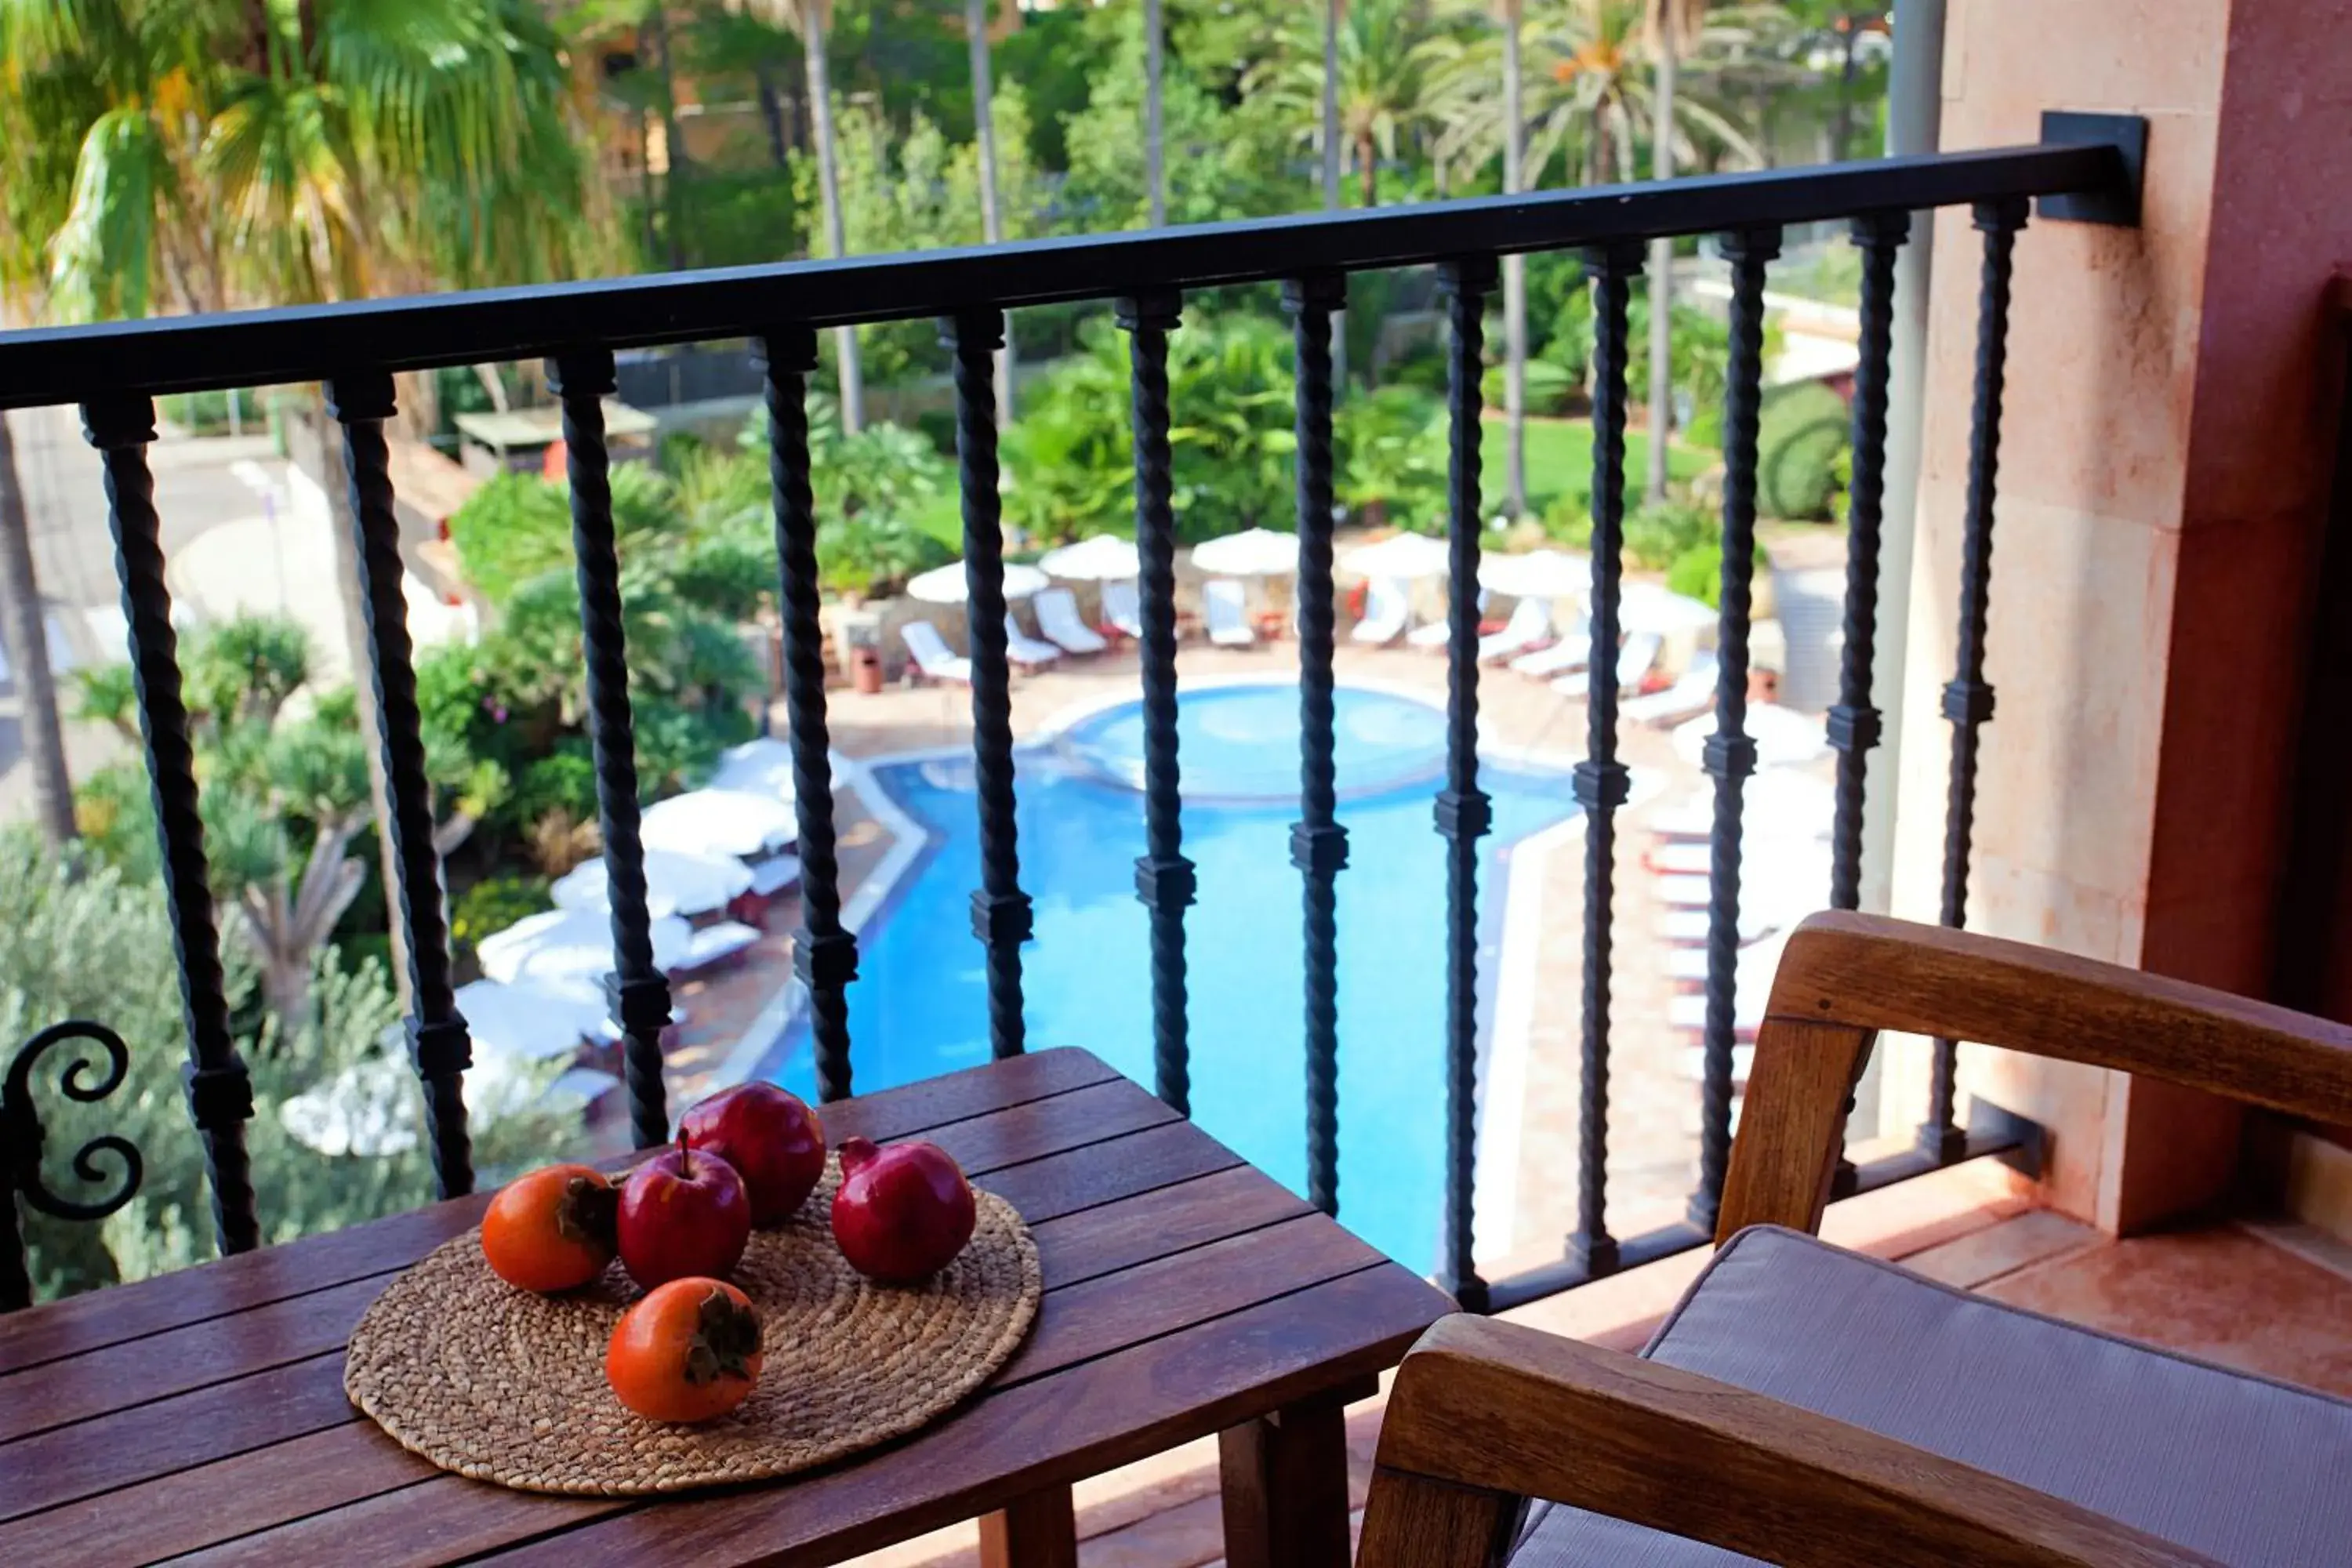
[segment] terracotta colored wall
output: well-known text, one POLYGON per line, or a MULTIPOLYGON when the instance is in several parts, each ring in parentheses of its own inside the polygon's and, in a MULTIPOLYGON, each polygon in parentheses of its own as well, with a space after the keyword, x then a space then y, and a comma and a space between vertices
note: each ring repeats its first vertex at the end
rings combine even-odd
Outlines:
MULTIPOLYGON (((1947 148, 2034 141, 2042 108, 2140 112, 2151 123, 2144 225, 2138 232, 2037 222, 2018 245, 2008 408, 2002 433, 1988 669, 1999 703, 1985 741, 1969 920, 1978 928, 2253 993, 2268 983, 2272 914, 2310 605, 2305 589, 2332 453, 2321 303, 2352 242, 2352 0, 1954 0, 1943 128, 1947 148)), ((1940 860, 1948 730, 1935 691, 1951 674, 1979 237, 1948 216, 1939 224, 1919 534, 1896 880, 1897 912, 1932 912, 1940 860)), ((2238 1113, 2199 1096, 2090 1069, 1987 1056, 1964 1071, 1964 1082, 2051 1125, 2056 1138, 2049 1195, 2066 1210, 2125 1230, 2220 1191, 2234 1159, 2238 1113)))

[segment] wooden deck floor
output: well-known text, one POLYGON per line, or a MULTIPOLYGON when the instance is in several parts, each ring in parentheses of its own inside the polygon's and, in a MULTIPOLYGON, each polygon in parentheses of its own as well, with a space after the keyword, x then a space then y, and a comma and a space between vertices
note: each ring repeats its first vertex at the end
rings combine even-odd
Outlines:
MULTIPOLYGON (((2221 1222, 2117 1243, 2071 1219, 2031 1206, 2004 1171, 1988 1163, 1947 1172, 1833 1206, 1822 1230, 1827 1237, 1993 1298, 2252 1370, 2352 1396, 2352 1247, 2305 1226, 2221 1222)), ((1078 1487, 1082 1568, 1223 1568, 1214 1444, 1199 1443, 1078 1487)), ((1704 1263, 1702 1254, 1667 1260, 1511 1313, 1512 1320, 1620 1348, 1638 1349, 1704 1263)), ((976 1531, 964 1525, 857 1561, 865 1568, 978 1568, 976 1531)), ((1378 1398, 1350 1410, 1351 1488, 1360 1511, 1383 1408, 1378 1398)))

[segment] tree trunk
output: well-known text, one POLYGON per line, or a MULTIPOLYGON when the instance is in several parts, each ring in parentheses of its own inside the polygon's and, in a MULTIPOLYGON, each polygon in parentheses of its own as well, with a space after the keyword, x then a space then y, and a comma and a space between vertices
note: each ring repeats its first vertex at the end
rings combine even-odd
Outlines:
MULTIPOLYGON (((992 85, 987 14, 989 0, 966 0, 966 19, 973 94, 980 194, 984 242, 994 245, 1003 238, 999 198, 992 113, 992 85)), ((994 355, 994 379, 999 421, 1008 422, 1014 417, 1014 351, 1009 329, 1005 343, 994 355)))
MULTIPOLYGON (((1342 0, 1325 0, 1321 103, 1321 174, 1324 208, 1328 211, 1338 212, 1342 206, 1339 99, 1339 34, 1342 0)), ((1346 323, 1343 310, 1332 313, 1331 342, 1334 393, 1343 393, 1347 383, 1346 323)))
MULTIPOLYGON (((845 231, 840 195, 822 0, 799 0, 811 115, 829 254, 837 258, 846 255, 845 231)), ((844 431, 853 435, 862 430, 864 420, 862 374, 856 328, 845 325, 835 329, 837 389, 844 431)))
MULTIPOLYGON (((376 828, 382 881, 389 904, 398 884, 398 867, 386 825, 391 821, 388 784, 382 756, 373 658, 359 574, 354 520, 340 424, 328 413, 322 386, 313 395, 312 419, 320 447, 320 481, 325 493, 346 643, 349 653, 358 727, 368 770, 371 810, 376 828)), ((401 1010, 405 1014, 413 1005, 406 933, 394 910, 388 913, 390 967, 401 1010)))
POLYGON ((687 173, 687 160, 676 110, 675 74, 664 6, 657 3, 648 9, 644 34, 656 52, 660 87, 660 114, 665 135, 666 170, 663 179, 663 206, 666 218, 667 260, 672 270, 683 270, 687 265, 682 205, 682 176, 687 173))
POLYGON ((1857 26, 1853 17, 1849 15, 1841 17, 1843 50, 1832 132, 1832 161, 1844 161, 1849 154, 1853 112, 1853 89, 1857 68, 1857 26))
MULTIPOLYGON (((1515 520, 1528 512, 1525 452, 1525 378, 1528 352, 1525 258, 1516 252, 1502 258, 1506 346, 1505 403, 1507 422, 1505 479, 1507 509, 1515 520)), ((1506 0, 1503 8, 1503 38, 1505 138, 1503 184, 1506 194, 1517 194, 1525 189, 1525 133, 1520 38, 1523 0, 1506 0)))
MULTIPOLYGON (((1650 299, 1649 435, 1645 497, 1653 505, 1664 500, 1668 479, 1668 451, 1673 418, 1673 384, 1671 356, 1674 243, 1669 237, 1653 240, 1650 259, 1650 299)), ((1663 182, 1674 175, 1675 98, 1678 70, 1677 44, 1672 25, 1662 24, 1658 32, 1658 52, 1654 100, 1654 176, 1663 182)))
POLYGON ((1368 211, 1377 205, 1377 144, 1371 133, 1368 131, 1357 137, 1357 154, 1360 161, 1359 174, 1361 206, 1368 211))
POLYGON ((1145 141, 1149 226, 1157 229, 1167 223, 1163 135, 1163 35, 1161 0, 1144 0, 1146 72, 1146 110, 1145 141))
POLYGON ((763 60, 754 70, 758 100, 770 143, 772 162, 781 170, 789 164, 789 143, 783 103, 771 67, 763 60))
POLYGON ((655 265, 654 258, 658 247, 657 210, 651 162, 651 116, 640 109, 636 113, 636 125, 639 143, 641 188, 640 203, 646 264, 649 268, 655 265))
POLYGON ((5 413, 0 413, 0 640, 4 640, 20 701, 23 742, 32 782, 37 821, 47 841, 60 847, 77 836, 70 782, 64 752, 55 676, 48 659, 46 624, 12 435, 5 413))

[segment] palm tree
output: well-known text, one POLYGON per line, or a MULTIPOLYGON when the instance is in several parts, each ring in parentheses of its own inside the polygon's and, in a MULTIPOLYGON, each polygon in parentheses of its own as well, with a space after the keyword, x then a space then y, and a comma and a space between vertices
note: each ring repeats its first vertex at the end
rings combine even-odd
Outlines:
MULTIPOLYGON (((1525 452, 1525 375, 1527 353, 1525 258, 1516 252, 1503 258, 1506 340, 1506 488, 1507 510, 1516 519, 1528 510, 1525 452)), ((1517 194, 1526 189, 1526 132, 1521 51, 1525 0, 1499 0, 1504 91, 1503 184, 1506 194, 1517 194)))
POLYGON ((66 763, 54 673, 47 654, 45 617, 36 574, 27 518, 18 478, 13 439, 5 413, 0 415, 0 644, 4 642, 21 703, 25 750, 31 773, 37 826, 52 846, 61 846, 77 836, 70 781, 66 763))
MULTIPOLYGON (((1649 268, 1650 313, 1649 427, 1645 499, 1653 504, 1664 500, 1668 476, 1668 444, 1672 428, 1671 354, 1674 241, 1663 237, 1652 241, 1649 268)), ((1653 177, 1662 182, 1673 178, 1677 77, 1680 56, 1701 30, 1709 0, 1646 0, 1644 27, 1656 65, 1653 102, 1653 177)))
MULTIPOLYGON (((66 319, 143 315, 160 297, 184 310, 345 299, 449 282, 520 281, 569 274, 586 252, 591 179, 562 40, 527 0, 312 0, 302 5, 248 5, 240 0, 18 0, 0 8, 0 91, 44 110, 33 121, 73 153, 33 164, 67 170, 70 194, 47 244, 49 311, 66 319)), ((340 444, 320 398, 313 405, 354 669, 368 664, 340 444)), ((378 749, 365 746, 376 819, 390 819, 378 749)), ((373 690, 359 683, 361 733, 374 733, 373 690)), ((381 835, 388 886, 393 873, 389 835, 381 835)))
MULTIPOLYGON (((847 254, 825 43, 834 0, 790 0, 792 22, 802 39, 822 205, 829 254, 837 258, 847 254)), ((841 421, 845 433, 855 434, 862 429, 864 410, 861 363, 856 328, 848 324, 835 328, 836 368, 841 421)))
POLYGON ((1330 20, 1328 11, 1320 22, 1298 11, 1284 22, 1277 50, 1250 71, 1244 88, 1265 93, 1311 129, 1301 139, 1322 140, 1322 113, 1328 81, 1333 83, 1338 137, 1354 153, 1361 206, 1377 205, 1379 159, 1394 160, 1399 136, 1423 120, 1426 107, 1426 61, 1422 9, 1415 0, 1356 0, 1342 10, 1328 58, 1323 32, 1330 20))
POLYGON ((1166 225, 1166 191, 1163 113, 1164 35, 1161 0, 1144 0, 1143 16, 1146 75, 1145 153, 1150 226, 1156 228, 1166 225))
MULTIPOLYGON (((983 238, 991 246, 1003 239, 997 178, 988 11, 990 0, 966 0, 966 24, 973 92, 976 142, 983 238)), ((996 351, 994 361, 995 393, 1000 420, 1010 422, 1014 413, 1013 384, 1014 353, 1009 331, 1004 346, 996 351)))

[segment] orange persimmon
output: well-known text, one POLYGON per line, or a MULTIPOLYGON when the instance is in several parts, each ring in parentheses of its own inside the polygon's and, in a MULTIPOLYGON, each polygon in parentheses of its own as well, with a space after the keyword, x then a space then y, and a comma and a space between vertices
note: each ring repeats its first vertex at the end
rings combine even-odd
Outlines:
POLYGON ((607 1177, 588 1165, 566 1163, 531 1171, 504 1186, 493 1199, 481 1225, 481 1244, 488 1263, 500 1278, 520 1288, 542 1293, 572 1289, 597 1278, 615 1256, 614 1222, 617 1195, 607 1177))
POLYGON ((616 1326, 608 1345, 605 1374, 615 1394, 627 1408, 650 1420, 682 1424, 709 1420, 730 1412, 751 1393, 762 1365, 761 1321, 742 1291, 724 1281, 689 1277, 661 1285, 627 1310, 616 1326))

